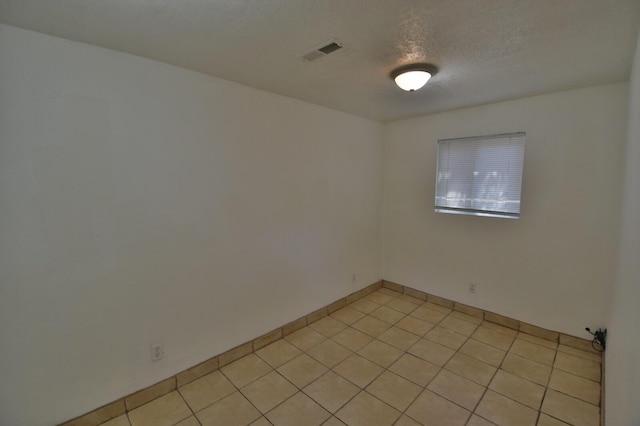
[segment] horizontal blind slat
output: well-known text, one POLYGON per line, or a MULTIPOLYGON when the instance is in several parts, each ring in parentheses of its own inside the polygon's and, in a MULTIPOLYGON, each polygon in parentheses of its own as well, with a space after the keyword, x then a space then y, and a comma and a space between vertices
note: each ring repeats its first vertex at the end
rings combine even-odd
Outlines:
POLYGON ((518 133, 443 140, 438 141, 438 152, 435 208, 446 209, 457 209, 461 211, 500 213, 519 214, 524 152, 526 133, 518 133))

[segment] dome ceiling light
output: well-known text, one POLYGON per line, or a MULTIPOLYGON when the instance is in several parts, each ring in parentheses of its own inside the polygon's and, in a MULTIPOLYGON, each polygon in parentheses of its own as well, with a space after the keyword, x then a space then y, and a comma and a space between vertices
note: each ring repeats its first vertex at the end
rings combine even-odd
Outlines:
POLYGON ((391 77, 402 90, 409 91, 414 91, 422 88, 437 71, 437 67, 430 64, 421 63, 419 64, 411 64, 397 68, 391 72, 391 77))

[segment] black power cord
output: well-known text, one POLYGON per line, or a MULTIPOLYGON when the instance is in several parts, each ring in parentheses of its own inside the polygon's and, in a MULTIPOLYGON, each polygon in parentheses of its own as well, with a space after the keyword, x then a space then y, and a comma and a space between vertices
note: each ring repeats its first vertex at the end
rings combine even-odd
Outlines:
POLYGON ((590 328, 588 327, 584 329, 591 334, 594 338, 592 341, 592 346, 596 351, 600 352, 604 352, 606 348, 606 341, 607 329, 599 329, 595 332, 591 332, 590 328), (598 348, 596 344, 600 346, 598 348))

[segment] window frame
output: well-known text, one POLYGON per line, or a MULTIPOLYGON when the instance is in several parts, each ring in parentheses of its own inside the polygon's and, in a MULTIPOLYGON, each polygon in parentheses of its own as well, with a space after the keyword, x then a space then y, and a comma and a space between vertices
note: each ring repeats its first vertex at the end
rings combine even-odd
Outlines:
MULTIPOLYGON (((526 131, 456 138, 441 139, 437 141, 436 174, 434 205, 435 212, 441 213, 500 218, 519 219, 521 214, 522 192, 522 187, 526 141, 526 131), (509 144, 505 149, 510 149, 516 144, 517 157, 512 161, 510 157, 511 153, 505 150, 507 157, 503 160, 507 168, 507 181, 505 185, 508 193, 512 186, 517 183, 517 212, 512 209, 483 209, 473 208, 469 205, 459 206, 446 205, 446 202, 438 202, 439 199, 450 200, 456 199, 439 196, 442 192, 441 183, 441 148, 446 145, 448 149, 446 155, 448 160, 452 143, 475 143, 473 164, 468 165, 474 169, 466 172, 477 176, 478 161, 477 157, 478 147, 483 142, 494 142, 509 139, 509 144), (513 167, 520 174, 514 179, 511 175, 513 167)), ((464 198, 470 205, 479 200, 473 178, 463 177, 464 183, 471 188, 472 198, 464 198)), ((488 203, 504 203, 515 202, 515 198, 510 199, 507 197, 484 200, 488 203)), ((489 190, 495 190, 498 186, 490 187, 489 190)), ((447 168, 447 173, 451 169, 447 168)))

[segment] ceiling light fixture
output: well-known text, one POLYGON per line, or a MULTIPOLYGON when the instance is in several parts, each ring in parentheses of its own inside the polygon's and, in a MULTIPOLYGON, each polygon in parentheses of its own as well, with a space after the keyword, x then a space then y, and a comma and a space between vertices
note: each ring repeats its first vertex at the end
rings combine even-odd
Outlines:
POLYGON ((406 91, 414 91, 422 88, 437 71, 436 67, 430 64, 421 63, 419 64, 411 64, 397 68, 391 72, 391 78, 395 80, 396 84, 402 89, 406 91))

